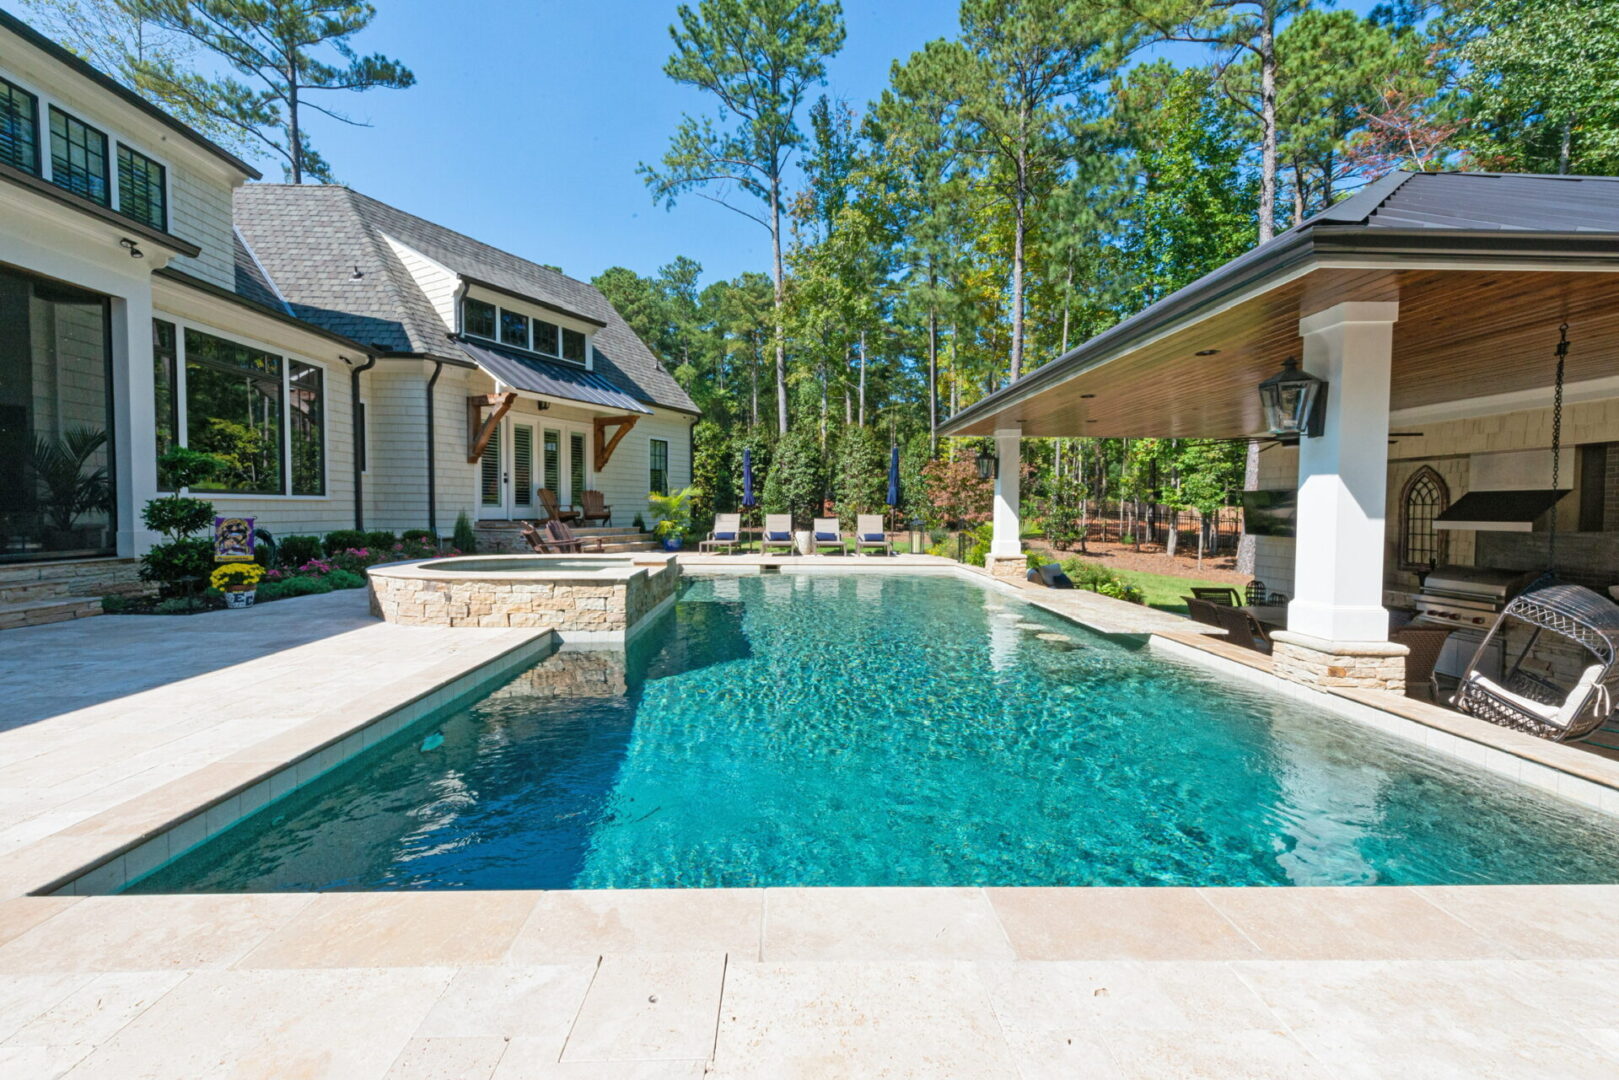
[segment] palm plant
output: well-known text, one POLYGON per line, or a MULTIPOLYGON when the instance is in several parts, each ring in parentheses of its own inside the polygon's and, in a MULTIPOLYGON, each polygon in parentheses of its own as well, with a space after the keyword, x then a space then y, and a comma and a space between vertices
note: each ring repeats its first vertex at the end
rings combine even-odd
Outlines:
POLYGON ((692 512, 691 504, 697 489, 689 486, 679 491, 671 493, 648 493, 649 506, 656 520, 654 532, 659 539, 666 539, 672 536, 683 536, 690 528, 692 512))
POLYGON ((30 457, 30 463, 41 490, 41 504, 53 527, 64 532, 71 530, 79 517, 86 513, 106 509, 110 504, 111 486, 105 465, 89 469, 90 462, 107 444, 107 435, 104 430, 80 426, 58 436, 36 435, 30 457))

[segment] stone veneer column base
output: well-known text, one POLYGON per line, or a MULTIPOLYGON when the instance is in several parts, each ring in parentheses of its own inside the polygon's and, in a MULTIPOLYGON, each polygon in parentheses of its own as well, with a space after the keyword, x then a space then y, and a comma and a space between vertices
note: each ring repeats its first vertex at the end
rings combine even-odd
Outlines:
POLYGON ((1279 677, 1317 688, 1363 688, 1403 695, 1405 688, 1405 659, 1409 651, 1407 646, 1391 642, 1335 642, 1287 631, 1277 631, 1271 635, 1273 671, 1279 677))
POLYGON ((999 555, 991 554, 986 556, 986 568, 993 577, 1006 580, 1023 581, 1027 572, 1027 561, 1025 555, 999 555))

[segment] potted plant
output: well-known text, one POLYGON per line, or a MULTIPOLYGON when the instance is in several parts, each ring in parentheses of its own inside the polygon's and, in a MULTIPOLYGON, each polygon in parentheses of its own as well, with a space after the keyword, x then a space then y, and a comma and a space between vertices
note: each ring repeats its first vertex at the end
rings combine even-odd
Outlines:
POLYGON ((648 502, 655 519, 654 534, 662 543, 665 550, 671 552, 680 550, 685 533, 690 530, 692 511, 691 503, 697 488, 689 486, 679 491, 667 494, 649 493, 648 502))
POLYGON ((106 467, 93 467, 93 459, 104 451, 108 437, 104 430, 82 427, 69 430, 59 437, 37 436, 31 449, 30 462, 40 489, 39 503, 49 523, 46 529, 47 549, 66 550, 84 547, 101 547, 103 527, 78 528, 77 521, 84 514, 108 509, 111 502, 111 487, 106 467))
POLYGON ((241 609, 253 606, 256 596, 256 586, 265 576, 265 570, 256 563, 240 562, 221 565, 210 574, 210 586, 224 594, 227 608, 241 609))

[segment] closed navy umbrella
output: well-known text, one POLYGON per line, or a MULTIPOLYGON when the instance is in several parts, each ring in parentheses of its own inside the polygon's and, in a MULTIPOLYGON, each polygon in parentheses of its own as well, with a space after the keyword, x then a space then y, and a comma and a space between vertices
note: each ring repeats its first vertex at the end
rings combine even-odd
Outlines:
POLYGON ((897 508, 900 502, 900 482, 899 478, 900 458, 900 448, 896 445, 891 448, 891 454, 886 502, 889 507, 897 508))
POLYGON ((745 508, 750 508, 757 504, 755 502, 751 447, 745 447, 743 457, 743 484, 744 488, 741 505, 745 508))

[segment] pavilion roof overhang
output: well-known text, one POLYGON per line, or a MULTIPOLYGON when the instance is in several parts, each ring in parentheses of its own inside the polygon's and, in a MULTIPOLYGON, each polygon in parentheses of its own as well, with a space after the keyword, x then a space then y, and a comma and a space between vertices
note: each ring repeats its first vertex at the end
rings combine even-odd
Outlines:
POLYGON ((1302 349, 1298 320, 1347 301, 1399 301, 1390 410, 1417 409, 1492 394, 1550 389, 1550 358, 1560 322, 1567 321, 1576 344, 1569 358, 1569 382, 1619 375, 1619 234, 1608 232, 1366 227, 1318 219, 1252 251, 951 417, 940 429, 946 435, 984 435, 1017 427, 1025 436, 1190 437, 1241 438, 1262 430, 1256 385, 1302 349))

